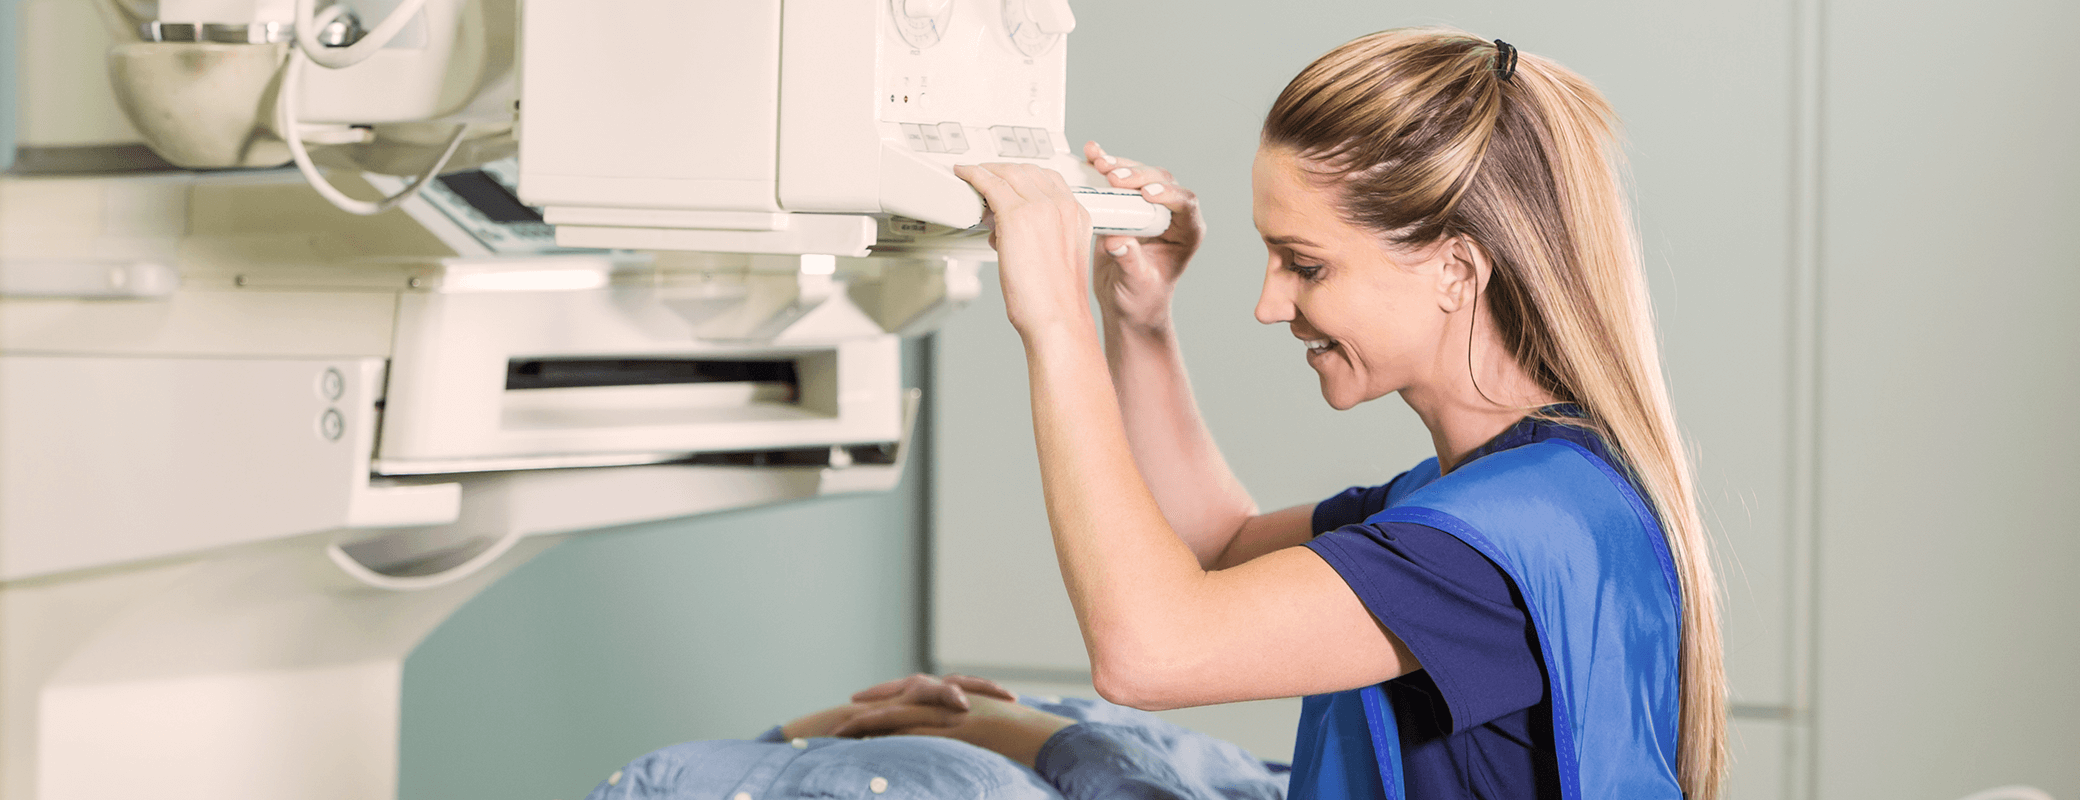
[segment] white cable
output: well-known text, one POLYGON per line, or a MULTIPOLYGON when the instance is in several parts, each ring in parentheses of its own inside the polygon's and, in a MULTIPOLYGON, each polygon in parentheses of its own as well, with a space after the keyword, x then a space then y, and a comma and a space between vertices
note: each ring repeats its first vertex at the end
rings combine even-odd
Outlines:
POLYGON ((522 528, 515 526, 483 550, 471 556, 462 563, 436 573, 426 575, 396 576, 381 573, 363 564, 336 543, 327 546, 326 553, 330 560, 347 575, 372 588, 402 592, 427 590, 446 586, 476 575, 508 553, 524 536, 522 528))
POLYGON ((427 0, 404 0, 388 15, 358 41, 343 47, 326 47, 317 40, 318 32, 347 10, 336 3, 319 12, 315 8, 316 0, 295 0, 294 34, 299 48, 317 65, 331 69, 340 69, 360 63, 387 45, 424 6, 427 0))
POLYGON ((397 193, 378 201, 366 201, 348 196, 329 183, 312 162, 301 139, 297 108, 304 53, 300 48, 291 48, 287 56, 276 101, 277 124, 299 170, 314 190, 336 207, 349 213, 366 216, 384 212, 410 199, 444 170, 466 134, 469 126, 466 122, 459 125, 439 157, 423 174, 397 193))

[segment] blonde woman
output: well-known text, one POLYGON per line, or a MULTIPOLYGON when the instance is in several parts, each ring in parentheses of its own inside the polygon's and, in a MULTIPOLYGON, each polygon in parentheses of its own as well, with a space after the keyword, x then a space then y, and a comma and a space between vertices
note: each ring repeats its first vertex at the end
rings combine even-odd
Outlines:
POLYGON ((1254 219, 1270 254, 1256 317, 1298 338, 1329 405, 1341 410, 1397 392, 1429 428, 1437 455, 1383 485, 1355 488, 1319 503, 1261 514, 1226 466, 1195 410, 1169 317, 1169 297, 1204 230, 1194 196, 1161 170, 1085 148, 1093 167, 1174 211, 1174 226, 1159 238, 1103 238, 1092 274, 1102 319, 1088 317, 1089 224, 1057 175, 1027 166, 996 164, 960 169, 992 208, 1007 312, 1026 348, 1046 504, 1061 566, 1102 696, 1141 709, 1306 695, 1294 766, 1294 798, 1714 798, 1724 769, 1723 690, 1712 573, 1683 448, 1668 404, 1619 168, 1612 110, 1589 83, 1556 63, 1457 31, 1413 28, 1361 37, 1321 57, 1291 82, 1269 113, 1253 169, 1254 219))

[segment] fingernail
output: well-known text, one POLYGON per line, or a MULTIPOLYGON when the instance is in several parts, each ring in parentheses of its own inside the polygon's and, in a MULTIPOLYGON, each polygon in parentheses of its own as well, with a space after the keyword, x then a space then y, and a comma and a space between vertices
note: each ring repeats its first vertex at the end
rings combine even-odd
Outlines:
POLYGON ((1160 184, 1149 184, 1144 187, 1145 193, 1150 196, 1154 196, 1162 194, 1165 190, 1164 186, 1160 184))
POLYGON ((1129 250, 1128 246, 1123 244, 1113 248, 1109 249, 1105 252, 1114 257, 1122 257, 1127 254, 1129 250))
POLYGON ((1124 179, 1131 176, 1132 172, 1130 168, 1125 167, 1121 167, 1110 172, 1110 176, 1116 179, 1124 179))

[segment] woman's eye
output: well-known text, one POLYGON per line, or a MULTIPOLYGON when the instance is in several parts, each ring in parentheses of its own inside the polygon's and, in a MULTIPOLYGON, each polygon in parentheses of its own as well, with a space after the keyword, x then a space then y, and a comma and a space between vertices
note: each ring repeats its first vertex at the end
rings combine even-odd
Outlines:
POLYGON ((1325 265, 1288 262, 1288 269, 1306 281, 1312 281, 1317 280, 1325 265))

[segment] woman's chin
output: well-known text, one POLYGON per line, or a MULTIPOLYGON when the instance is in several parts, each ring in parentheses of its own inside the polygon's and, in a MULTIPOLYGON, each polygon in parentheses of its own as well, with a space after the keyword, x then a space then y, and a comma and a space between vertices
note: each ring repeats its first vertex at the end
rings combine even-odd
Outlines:
POLYGON ((1324 375, 1321 378, 1321 392, 1324 399, 1333 409, 1340 411, 1348 410, 1368 398, 1361 396, 1333 383, 1328 376, 1324 375))
POLYGON ((1318 374, 1321 394, 1329 406, 1338 411, 1348 410, 1358 405, 1393 393, 1396 390, 1378 391, 1373 387, 1357 385, 1346 376, 1332 376, 1329 372, 1318 369, 1318 374))

